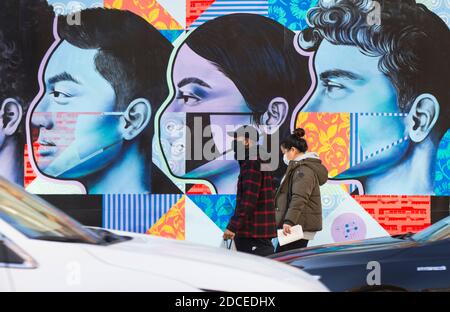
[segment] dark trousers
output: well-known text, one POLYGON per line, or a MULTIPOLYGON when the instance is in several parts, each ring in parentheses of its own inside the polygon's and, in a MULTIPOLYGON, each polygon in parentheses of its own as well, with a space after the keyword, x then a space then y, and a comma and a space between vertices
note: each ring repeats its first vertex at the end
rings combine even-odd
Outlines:
POLYGON ((252 254, 262 256, 268 256, 274 253, 274 247, 270 239, 242 238, 244 237, 235 237, 234 240, 236 248, 238 251, 252 254))
POLYGON ((309 241, 304 239, 300 239, 300 240, 292 242, 283 246, 277 245, 276 251, 277 253, 282 252, 298 249, 307 247, 307 245, 309 241))

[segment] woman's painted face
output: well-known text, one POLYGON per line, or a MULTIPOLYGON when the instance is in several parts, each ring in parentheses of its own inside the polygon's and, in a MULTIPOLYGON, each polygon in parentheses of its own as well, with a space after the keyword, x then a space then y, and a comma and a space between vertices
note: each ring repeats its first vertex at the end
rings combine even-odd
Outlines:
MULTIPOLYGON (((248 107, 242 95, 236 86, 217 66, 193 51, 188 45, 184 44, 179 50, 174 62, 172 77, 175 90, 175 96, 173 100, 165 110, 161 119, 161 127, 164 134, 165 120, 172 120, 173 116, 184 117, 185 124, 189 126, 194 141, 189 145, 193 147, 198 136, 193 136, 192 121, 195 117, 202 117, 202 129, 211 124, 211 135, 218 153, 221 154, 232 149, 232 139, 226 134, 230 129, 245 125, 251 124, 251 111, 248 107)), ((162 146, 170 146, 174 144, 169 137, 161 137, 162 146)), ((171 161, 170 148, 163 148, 169 162, 171 161)), ((186 167, 186 172, 191 171, 186 167)), ((175 166, 179 169, 183 166, 175 166)))

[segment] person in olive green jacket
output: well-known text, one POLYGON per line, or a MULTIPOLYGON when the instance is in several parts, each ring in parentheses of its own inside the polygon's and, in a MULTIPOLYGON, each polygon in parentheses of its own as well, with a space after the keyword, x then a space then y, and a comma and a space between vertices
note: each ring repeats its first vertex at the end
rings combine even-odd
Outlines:
POLYGON ((299 128, 281 142, 281 149, 284 155, 283 159, 288 166, 286 173, 277 191, 275 199, 276 215, 277 228, 283 228, 283 233, 286 235, 291 233, 291 227, 295 225, 301 225, 304 233, 304 239, 292 242, 283 246, 277 246, 276 252, 281 252, 306 247, 309 240, 312 240, 317 232, 322 230, 322 210, 320 188, 321 185, 325 184, 328 178, 328 172, 316 153, 307 152, 308 147, 305 138, 304 140, 305 131, 299 128))

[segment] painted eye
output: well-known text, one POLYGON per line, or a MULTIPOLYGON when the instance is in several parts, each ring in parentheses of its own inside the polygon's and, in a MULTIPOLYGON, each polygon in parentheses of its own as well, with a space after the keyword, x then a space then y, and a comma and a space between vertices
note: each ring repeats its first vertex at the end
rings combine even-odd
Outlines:
POLYGON ((343 97, 348 93, 348 89, 343 85, 335 82, 331 82, 329 81, 324 83, 325 91, 326 89, 327 96, 333 99, 339 99, 343 97))
POLYGON ((71 97, 67 94, 57 91, 54 91, 50 93, 54 98, 59 99, 67 98, 71 97))
POLYGON ((198 99, 196 97, 188 96, 183 96, 183 98, 182 98, 185 105, 192 105, 198 102, 198 99))
POLYGON ((196 96, 191 94, 185 93, 180 92, 177 97, 178 100, 182 101, 182 104, 190 106, 196 105, 200 100, 200 98, 196 96))

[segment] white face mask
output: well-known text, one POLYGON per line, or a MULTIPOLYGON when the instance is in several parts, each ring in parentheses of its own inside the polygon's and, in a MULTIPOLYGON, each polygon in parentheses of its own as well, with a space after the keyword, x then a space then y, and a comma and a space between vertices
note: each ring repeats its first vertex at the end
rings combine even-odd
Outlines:
POLYGON ((85 126, 90 123, 95 124, 100 124, 102 127, 95 133, 91 136, 77 136, 78 127, 75 129, 75 138, 46 168, 42 170, 45 174, 55 178, 78 178, 94 172, 113 159, 120 151, 123 143, 122 134, 118 130, 119 117, 124 114, 119 112, 107 112, 99 114, 80 114, 75 121, 81 126, 85 126))
POLYGON ((286 165, 289 165, 290 160, 288 159, 286 154, 283 155, 283 160, 286 165))

